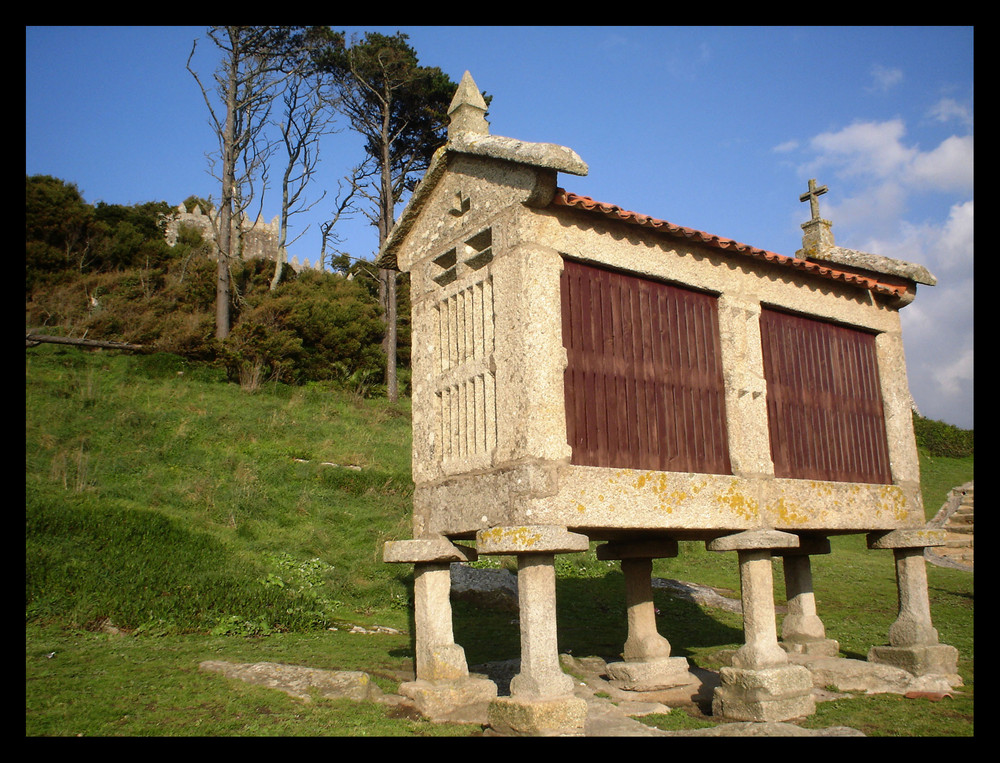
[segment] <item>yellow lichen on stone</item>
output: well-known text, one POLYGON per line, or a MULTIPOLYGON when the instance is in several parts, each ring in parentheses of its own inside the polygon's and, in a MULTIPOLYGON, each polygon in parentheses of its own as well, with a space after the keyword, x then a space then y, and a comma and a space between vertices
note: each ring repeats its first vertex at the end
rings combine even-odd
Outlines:
POLYGON ((894 518, 901 521, 906 519, 910 512, 910 509, 904 491, 895 485, 885 485, 880 488, 880 506, 881 510, 886 511, 892 514, 894 518))
POLYGON ((811 518, 808 514, 801 511, 801 507, 791 503, 781 496, 774 505, 774 513, 778 520, 778 523, 782 526, 793 526, 807 522, 811 518))
POLYGON ((537 531, 533 531, 526 527, 497 527, 488 529, 482 532, 484 539, 494 544, 498 544, 502 541, 512 545, 523 548, 529 548, 539 541, 541 536, 537 531))
POLYGON ((716 494, 715 499, 716 503, 724 507, 729 511, 738 515, 747 520, 756 520, 759 515, 760 508, 757 500, 747 495, 736 487, 734 482, 725 492, 716 494))

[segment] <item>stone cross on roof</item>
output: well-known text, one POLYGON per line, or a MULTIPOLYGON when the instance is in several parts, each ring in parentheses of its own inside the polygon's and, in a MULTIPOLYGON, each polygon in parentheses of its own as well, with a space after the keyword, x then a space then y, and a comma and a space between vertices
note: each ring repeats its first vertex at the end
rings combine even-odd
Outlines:
POLYGON ((815 178, 808 181, 809 189, 807 193, 800 195, 800 202, 810 201, 811 221, 818 221, 820 218, 819 213, 818 196, 827 193, 829 189, 825 185, 817 187, 815 178))

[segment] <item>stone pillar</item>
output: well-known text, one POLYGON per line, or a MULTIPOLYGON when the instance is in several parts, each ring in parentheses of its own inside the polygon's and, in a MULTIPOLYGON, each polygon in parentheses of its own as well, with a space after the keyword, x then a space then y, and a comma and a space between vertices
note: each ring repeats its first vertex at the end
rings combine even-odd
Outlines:
POLYGON ((521 636, 520 672, 512 678, 510 688, 512 696, 530 699, 544 699, 572 694, 574 681, 561 670, 558 653, 554 554, 550 553, 518 554, 519 621, 521 636))
POLYGON ((557 632, 554 554, 585 551, 590 547, 586 536, 568 532, 565 528, 548 526, 492 527, 477 533, 477 547, 480 554, 515 554, 518 560, 519 619, 521 635, 521 670, 511 681, 509 697, 498 697, 489 705, 488 722, 496 730, 514 734, 537 735, 578 735, 583 733, 587 708, 586 701, 573 695, 573 679, 562 671, 559 662, 557 632))
POLYGON ((898 594, 898 617, 889 630, 889 646, 872 646, 867 660, 901 668, 917 676, 943 676, 953 685, 960 685, 962 681, 957 672, 958 651, 954 647, 939 643, 937 630, 932 626, 924 553, 926 547, 945 545, 944 531, 919 528, 868 534, 868 547, 872 549, 891 549, 894 553, 898 594))
POLYGON ((778 645, 773 596, 771 557, 773 549, 795 547, 800 540, 793 534, 770 530, 754 530, 718 538, 707 543, 708 550, 717 551, 737 551, 739 559, 745 642, 734 654, 731 667, 724 667, 720 672, 721 685, 716 689, 713 699, 713 714, 733 720, 777 722, 812 714, 815 710, 811 673, 803 666, 789 664, 786 652, 778 645))
POLYGON ((607 664, 608 674, 614 686, 622 689, 636 691, 653 691, 692 683, 696 680, 689 670, 688 661, 682 657, 671 657, 671 644, 657 631, 651 579, 653 558, 675 557, 679 551, 676 541, 665 539, 649 541, 610 543, 597 548, 597 559, 620 559, 625 582, 628 634, 623 651, 624 661, 607 664))
POLYGON ((417 678, 434 681, 459 679, 469 675, 463 648, 454 642, 452 614, 450 600, 451 579, 449 562, 437 563, 414 563, 415 666, 417 678))
POLYGON ((811 555, 830 553, 829 539, 823 538, 800 537, 800 547, 795 549, 778 549, 775 554, 782 557, 788 613, 783 620, 780 645, 788 652, 818 656, 836 656, 839 652, 839 643, 835 640, 826 638, 825 627, 817 614, 811 568, 811 555))
POLYGON ((470 676, 463 648, 454 642, 450 589, 450 563, 476 560, 476 550, 454 545, 445 538, 391 541, 385 544, 383 560, 390 563, 414 563, 414 652, 416 680, 400 684, 399 693, 412 699, 420 712, 433 720, 458 720, 485 721, 487 705, 497 694, 496 684, 486 679, 470 676))

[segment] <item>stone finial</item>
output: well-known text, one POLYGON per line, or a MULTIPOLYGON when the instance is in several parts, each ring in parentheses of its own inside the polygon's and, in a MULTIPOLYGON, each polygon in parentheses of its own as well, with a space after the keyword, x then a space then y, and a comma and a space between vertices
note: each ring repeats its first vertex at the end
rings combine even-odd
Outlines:
POLYGON ((819 211, 818 196, 828 192, 827 185, 817 187, 815 178, 808 181, 808 191, 800 196, 800 201, 804 202, 808 200, 810 204, 811 218, 811 222, 820 220, 819 211))
POLYGON ((484 135, 489 135, 489 125, 485 118, 487 106, 470 73, 466 71, 461 80, 448 110, 450 121, 448 132, 449 139, 460 133, 468 133, 484 135))

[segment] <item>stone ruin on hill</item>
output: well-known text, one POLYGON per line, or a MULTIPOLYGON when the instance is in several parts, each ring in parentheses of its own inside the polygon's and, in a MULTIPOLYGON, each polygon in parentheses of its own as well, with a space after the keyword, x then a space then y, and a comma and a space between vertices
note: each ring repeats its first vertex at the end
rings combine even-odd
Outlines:
MULTIPOLYGON (((239 221, 242 251, 239 258, 246 260, 261 259, 275 262, 279 249, 279 219, 276 215, 269 224, 259 217, 253 223, 244 214, 239 221)), ((197 204, 192 211, 188 212, 184 204, 180 204, 164 225, 166 241, 171 248, 176 244, 180 230, 186 227, 199 231, 205 241, 214 241, 218 227, 217 213, 211 209, 206 215, 197 204)), ((296 272, 306 269, 323 269, 321 263, 311 264, 307 258, 300 263, 297 257, 286 258, 286 263, 296 272)))

